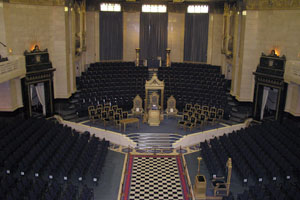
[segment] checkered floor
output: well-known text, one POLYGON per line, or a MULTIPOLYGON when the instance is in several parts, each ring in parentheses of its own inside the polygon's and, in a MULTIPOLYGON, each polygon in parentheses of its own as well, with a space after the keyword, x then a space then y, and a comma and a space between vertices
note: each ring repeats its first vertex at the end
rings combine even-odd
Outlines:
POLYGON ((186 199, 184 193, 185 186, 185 182, 182 170, 182 168, 178 166, 181 165, 180 156, 132 156, 130 164, 131 164, 131 170, 130 185, 127 199, 132 200, 164 200, 168 199, 177 200, 182 200, 186 199))

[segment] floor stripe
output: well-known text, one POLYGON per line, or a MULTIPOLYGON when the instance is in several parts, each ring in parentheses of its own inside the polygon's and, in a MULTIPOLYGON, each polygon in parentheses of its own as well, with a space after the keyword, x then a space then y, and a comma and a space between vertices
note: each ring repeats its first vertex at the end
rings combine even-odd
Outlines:
POLYGON ((125 187, 124 200, 127 200, 129 196, 130 185, 131 179, 132 166, 133 162, 133 157, 134 156, 130 155, 129 160, 127 171, 127 174, 125 187))
POLYGON ((182 186, 184 197, 185 200, 188 200, 188 193, 187 189, 186 182, 184 175, 184 173, 181 160, 180 156, 177 156, 178 169, 180 176, 180 178, 182 186))

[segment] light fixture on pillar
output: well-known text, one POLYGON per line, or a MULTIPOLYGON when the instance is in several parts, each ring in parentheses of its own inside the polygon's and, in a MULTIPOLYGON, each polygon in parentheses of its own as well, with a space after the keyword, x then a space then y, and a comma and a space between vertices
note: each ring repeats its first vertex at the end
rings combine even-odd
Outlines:
POLYGON ((270 56, 278 56, 279 58, 280 54, 280 50, 278 46, 273 46, 270 51, 270 56))
POLYGON ((140 48, 136 48, 136 66, 139 66, 140 60, 140 48))
POLYGON ((166 67, 170 67, 171 66, 170 53, 171 52, 170 48, 167 48, 166 51, 166 67))

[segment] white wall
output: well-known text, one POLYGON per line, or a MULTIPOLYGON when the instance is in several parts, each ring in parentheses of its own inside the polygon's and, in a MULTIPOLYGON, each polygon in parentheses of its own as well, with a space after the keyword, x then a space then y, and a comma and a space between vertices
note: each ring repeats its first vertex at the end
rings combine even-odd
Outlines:
POLYGON ((184 54, 184 36, 185 18, 185 14, 183 13, 173 13, 169 12, 168 15, 168 42, 167 47, 171 49, 171 62, 183 62, 184 54))
POLYGON ((126 61, 135 61, 136 57, 136 48, 139 48, 139 44, 140 24, 140 12, 124 12, 123 15, 123 60, 126 61))
MULTIPOLYGON (((6 43, 5 28, 4 19, 3 2, 0 1, 0 42, 4 43, 5 45, 6 43)), ((6 48, 0 44, 0 55, 3 55, 1 56, 6 57, 7 55, 7 48, 6 48)))
POLYGON ((214 13, 210 13, 212 14, 209 14, 209 25, 208 40, 207 59, 207 63, 210 64, 215 65, 222 66, 222 59, 223 57, 221 53, 222 43, 223 23, 223 14, 214 13))
POLYGON ((86 47, 87 45, 86 54, 86 63, 89 64, 95 62, 96 62, 96 52, 95 35, 95 12, 93 11, 89 12, 86 12, 86 47))
POLYGON ((272 49, 276 48, 280 51, 280 55, 285 55, 288 60, 300 60, 299 54, 300 52, 299 45, 300 47, 300 19, 300 10, 248 10, 246 14, 245 29, 245 36, 243 50, 243 60, 240 67, 241 72, 240 81, 240 85, 238 91, 237 99, 241 101, 253 101, 254 87, 254 79, 253 72, 255 71, 258 64, 261 53, 263 52, 268 54, 272 49))
POLYGON ((68 98, 71 94, 70 79, 70 69, 67 63, 66 46, 66 29, 65 12, 63 6, 48 6, 28 5, 4 3, 4 20, 5 24, 6 40, 8 47, 13 49, 13 55, 23 55, 25 50, 29 50, 36 44, 40 45, 41 50, 42 49, 48 48, 53 67, 57 69, 54 73, 54 90, 55 98, 68 98))
POLYGON ((0 111, 13 111, 21 107, 23 107, 22 93, 21 88, 21 83, 20 78, 15 78, 17 79, 12 79, 8 81, 1 83, 0 84, 0 111))

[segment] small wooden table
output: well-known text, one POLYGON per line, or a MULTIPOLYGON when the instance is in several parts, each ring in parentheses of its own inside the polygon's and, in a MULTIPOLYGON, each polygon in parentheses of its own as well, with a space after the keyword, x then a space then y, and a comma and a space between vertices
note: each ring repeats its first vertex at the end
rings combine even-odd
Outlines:
POLYGON ((126 119, 120 120, 121 128, 122 130, 122 123, 124 126, 124 133, 126 130, 126 125, 128 124, 137 123, 137 127, 139 130, 139 119, 137 118, 128 118, 126 119))

